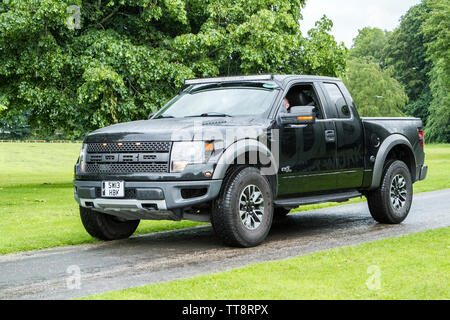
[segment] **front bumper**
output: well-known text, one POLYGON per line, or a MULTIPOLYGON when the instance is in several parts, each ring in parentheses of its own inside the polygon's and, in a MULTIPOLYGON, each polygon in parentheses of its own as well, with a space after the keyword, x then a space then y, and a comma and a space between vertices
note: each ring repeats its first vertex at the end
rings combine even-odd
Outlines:
POLYGON ((216 180, 164 182, 160 181, 146 182, 131 182, 125 181, 125 190, 132 190, 133 192, 124 198, 102 198, 99 192, 102 185, 102 181, 90 181, 74 180, 74 193, 75 199, 81 207, 91 208, 97 211, 117 216, 123 219, 134 220, 134 219, 153 220, 183 220, 208 221, 203 217, 185 213, 184 209, 205 203, 215 199, 219 194, 222 183, 222 180, 216 180))

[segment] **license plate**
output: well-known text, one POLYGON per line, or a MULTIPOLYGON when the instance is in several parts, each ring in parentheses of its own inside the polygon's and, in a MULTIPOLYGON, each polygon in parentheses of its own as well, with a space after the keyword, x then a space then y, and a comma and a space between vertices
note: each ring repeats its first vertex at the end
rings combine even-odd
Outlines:
POLYGON ((112 198, 123 198, 124 196, 124 181, 104 181, 102 184, 102 195, 103 197, 112 198))

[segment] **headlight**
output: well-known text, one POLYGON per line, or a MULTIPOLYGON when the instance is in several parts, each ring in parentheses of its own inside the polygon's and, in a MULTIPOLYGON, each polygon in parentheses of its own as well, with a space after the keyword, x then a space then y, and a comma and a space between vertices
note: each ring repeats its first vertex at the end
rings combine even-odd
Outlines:
POLYGON ((81 172, 85 172, 86 160, 86 153, 87 145, 83 143, 81 149, 79 159, 79 168, 81 172))
POLYGON ((172 149, 171 156, 171 172, 182 172, 186 168, 188 164, 201 164, 206 163, 212 153, 214 149, 213 143, 209 143, 201 141, 196 141, 194 142, 174 142, 172 149))

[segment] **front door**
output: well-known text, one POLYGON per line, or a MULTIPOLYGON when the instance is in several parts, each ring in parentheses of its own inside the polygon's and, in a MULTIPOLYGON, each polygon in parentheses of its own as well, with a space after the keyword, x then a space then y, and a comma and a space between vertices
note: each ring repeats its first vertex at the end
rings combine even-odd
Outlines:
MULTIPOLYGON (((317 120, 315 124, 298 126, 293 125, 279 126, 279 138, 280 142, 279 147, 280 152, 279 157, 280 160, 278 186, 278 192, 280 196, 293 196, 310 192, 330 190, 336 189, 336 142, 335 133, 336 131, 334 122, 318 121, 324 117, 323 109, 321 101, 313 84, 300 84, 296 83, 290 89, 286 96, 290 98, 291 107, 298 106, 299 103, 310 106, 314 105, 317 111, 316 114, 317 120), (299 99, 295 98, 299 95, 299 99)), ((280 113, 285 111, 283 103, 280 108, 280 113)))

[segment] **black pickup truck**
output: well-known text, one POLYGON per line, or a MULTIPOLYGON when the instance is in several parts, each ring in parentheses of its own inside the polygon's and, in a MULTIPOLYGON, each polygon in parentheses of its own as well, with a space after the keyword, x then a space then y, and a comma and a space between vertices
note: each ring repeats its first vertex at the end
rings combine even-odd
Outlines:
POLYGON ((125 238, 133 234, 141 219, 211 222, 215 232, 227 245, 249 247, 262 243, 270 230, 273 220, 287 215, 289 211, 302 205, 325 202, 343 202, 356 197, 366 196, 372 217, 379 223, 399 224, 408 216, 413 196, 413 183, 426 178, 428 168, 424 164, 424 140, 422 120, 414 118, 361 118, 349 92, 339 79, 326 77, 285 75, 257 75, 249 76, 186 80, 181 92, 156 114, 151 114, 148 120, 117 124, 93 132, 86 137, 75 170, 74 190, 83 224, 90 235, 105 240, 125 238))

